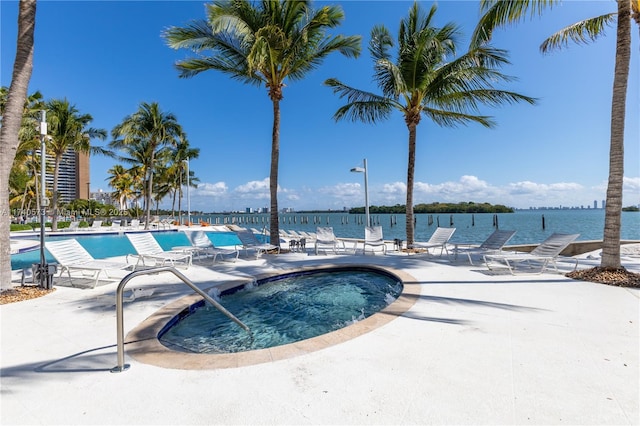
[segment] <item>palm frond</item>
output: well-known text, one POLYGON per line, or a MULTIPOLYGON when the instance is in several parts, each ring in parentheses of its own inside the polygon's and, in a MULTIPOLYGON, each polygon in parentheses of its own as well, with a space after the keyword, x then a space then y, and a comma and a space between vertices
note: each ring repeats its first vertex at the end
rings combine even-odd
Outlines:
POLYGON ((374 62, 374 63, 382 59, 389 61, 391 60, 390 50, 394 45, 391 35, 386 27, 382 25, 375 25, 371 31, 371 38, 369 44, 369 49, 370 55, 374 62))
POLYGON ((212 42, 213 32, 205 20, 195 20, 185 27, 170 27, 164 30, 161 35, 166 41, 168 46, 174 49, 186 48, 196 52, 199 52, 205 49, 211 49, 217 47, 212 42))
POLYGON ((487 43, 491 40, 493 32, 496 28, 504 27, 521 21, 526 17, 528 12, 531 18, 540 15, 545 8, 551 8, 556 4, 560 3, 560 0, 481 0, 480 4, 480 8, 482 15, 471 36, 470 48, 473 49, 487 43))
POLYGON ((472 122, 480 124, 488 128, 494 127, 496 123, 492 118, 488 116, 468 114, 454 111, 437 109, 429 107, 429 108, 422 108, 423 113, 431 119, 435 123, 440 126, 447 127, 454 127, 458 125, 466 125, 472 122))
POLYGON ((571 40, 577 44, 587 44, 594 41, 601 36, 605 36, 605 27, 614 24, 618 13, 610 13, 578 22, 562 29, 549 37, 541 44, 540 49, 542 53, 547 53, 553 50, 558 50, 567 46, 571 40))
POLYGON ((352 121, 361 121, 367 123, 374 123, 380 120, 388 118, 393 108, 399 106, 394 100, 368 92, 359 90, 345 85, 336 79, 328 79, 323 83, 332 88, 334 93, 338 94, 340 98, 346 97, 348 103, 340 108, 334 115, 334 119, 338 121, 346 118, 352 121))
POLYGON ((408 89, 402 74, 401 69, 389 60, 380 58, 374 65, 374 81, 376 81, 381 89, 384 96, 390 98, 397 99, 400 94, 406 92, 408 89))

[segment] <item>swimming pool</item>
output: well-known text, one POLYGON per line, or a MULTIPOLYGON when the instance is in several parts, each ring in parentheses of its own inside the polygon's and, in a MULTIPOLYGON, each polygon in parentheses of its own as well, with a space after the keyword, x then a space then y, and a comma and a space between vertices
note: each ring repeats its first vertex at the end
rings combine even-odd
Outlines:
POLYGON ((402 290, 402 285, 397 278, 379 271, 353 269, 345 270, 315 271, 293 273, 259 281, 229 295, 222 296, 219 302, 252 330, 251 336, 217 310, 203 302, 193 305, 173 318, 159 337, 160 341, 170 349, 199 353, 226 353, 268 348, 296 342, 331 332, 348 326, 366 318, 383 309, 397 298, 402 290))
MULTIPOLYGON (((316 266, 286 273, 271 273, 255 277, 258 282, 265 279, 276 280, 298 273, 304 273, 352 271, 372 271, 392 277, 394 283, 398 282, 402 283, 401 294, 391 303, 378 312, 336 330, 292 343, 267 348, 227 353, 196 353, 174 350, 162 344, 159 338, 168 328, 173 319, 182 315, 186 315, 202 301, 202 297, 196 294, 184 297, 169 304, 152 315, 130 331, 126 337, 126 354, 140 362, 165 368, 182 369, 207 369, 232 368, 274 361, 305 354, 345 342, 372 331, 389 323, 401 316, 411 308, 419 297, 421 290, 418 281, 406 272, 380 265, 337 265, 333 264, 316 266)), ((223 288, 228 285, 232 288, 238 287, 238 283, 227 283, 221 282, 216 285, 223 288)), ((223 297, 222 304, 227 305, 223 297)), ((239 316, 240 321, 245 320, 239 316)))
MULTIPOLYGON (((46 241, 74 238, 96 259, 118 256, 122 256, 136 252, 124 233, 114 233, 109 234, 89 235, 68 235, 46 236, 46 241)), ((173 247, 191 245, 184 232, 174 231, 153 231, 153 235, 164 250, 169 250, 173 247)), ((40 251, 39 246, 34 250, 11 255, 11 270, 18 270, 31 267, 32 263, 40 263, 40 251)), ((209 238, 217 247, 230 246, 241 244, 234 232, 206 232, 209 238)), ((52 263, 56 260, 45 250, 45 256, 48 262, 52 263)))

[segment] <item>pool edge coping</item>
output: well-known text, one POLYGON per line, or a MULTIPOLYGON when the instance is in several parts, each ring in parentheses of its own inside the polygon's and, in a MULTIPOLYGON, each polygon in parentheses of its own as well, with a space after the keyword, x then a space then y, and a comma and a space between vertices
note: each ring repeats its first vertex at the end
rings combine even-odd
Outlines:
MULTIPOLYGON (((246 281, 259 280, 292 273, 320 270, 359 268, 382 271, 398 278, 403 283, 403 291, 395 301, 380 311, 356 323, 335 331, 305 340, 275 347, 236 353, 214 354, 199 354, 180 352, 169 349, 156 338, 169 321, 186 308, 201 300, 202 296, 195 294, 184 296, 164 306, 144 320, 130 331, 125 338, 125 354, 141 363, 164 368, 188 370, 221 369, 248 366, 286 359, 321 350, 348 341, 372 331, 387 324, 405 313, 416 303, 421 291, 416 279, 406 272, 385 266, 357 264, 327 264, 314 266, 297 268, 285 271, 275 271, 257 275, 246 281)), ((221 283, 213 287, 217 287, 225 283, 221 283)))

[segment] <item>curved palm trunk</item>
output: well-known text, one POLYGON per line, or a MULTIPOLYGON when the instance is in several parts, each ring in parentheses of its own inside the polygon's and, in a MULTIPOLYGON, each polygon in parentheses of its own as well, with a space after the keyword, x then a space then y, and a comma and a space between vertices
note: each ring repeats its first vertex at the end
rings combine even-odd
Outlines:
POLYGON ((414 224, 413 201, 414 176, 415 164, 416 132, 416 124, 408 124, 409 134, 408 160, 407 173, 406 204, 406 230, 407 248, 410 248, 414 242, 414 224))
POLYGON ((280 111, 279 100, 278 98, 272 99, 274 120, 273 119, 272 140, 270 176, 270 244, 280 246, 279 229, 278 202, 277 198, 278 178, 279 156, 279 139, 280 111))
MULTIPOLYGON (((36 12, 36 0, 20 0, 19 7, 17 47, 11 82, 7 97, 2 125, 0 129, 0 188, 8 188, 10 172, 19 142, 18 136, 22 120, 24 105, 27 98, 27 91, 33 67, 34 36, 36 12)), ((11 278, 10 241, 10 221, 5 217, 0 222, 0 290, 12 289, 11 278)), ((9 212, 9 201, 7 196, 1 196, 0 201, 0 211, 9 212)))
POLYGON ((631 29, 630 18, 630 8, 628 0, 617 0, 618 8, 616 58, 612 101, 611 124, 609 173, 606 201, 604 233, 601 267, 606 268, 620 268, 620 239, 622 196, 624 169, 624 137, 626 96, 628 80, 630 57, 631 29))

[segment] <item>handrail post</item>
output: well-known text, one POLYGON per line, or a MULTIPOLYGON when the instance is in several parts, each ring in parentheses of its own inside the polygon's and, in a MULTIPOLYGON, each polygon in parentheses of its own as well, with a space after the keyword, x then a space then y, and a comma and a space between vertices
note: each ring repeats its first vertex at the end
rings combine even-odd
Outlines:
POLYGON ((172 273, 197 293, 201 295, 205 300, 241 327, 251 335, 251 330, 242 322, 219 303, 212 298, 206 293, 200 289, 183 274, 178 271, 173 267, 167 266, 163 266, 155 268, 134 271, 125 276, 119 284, 116 292, 117 340, 117 365, 110 370, 113 373, 125 371, 131 366, 124 363, 124 334, 123 301, 124 288, 130 280, 138 276, 143 275, 155 274, 161 272, 170 272, 172 273))

